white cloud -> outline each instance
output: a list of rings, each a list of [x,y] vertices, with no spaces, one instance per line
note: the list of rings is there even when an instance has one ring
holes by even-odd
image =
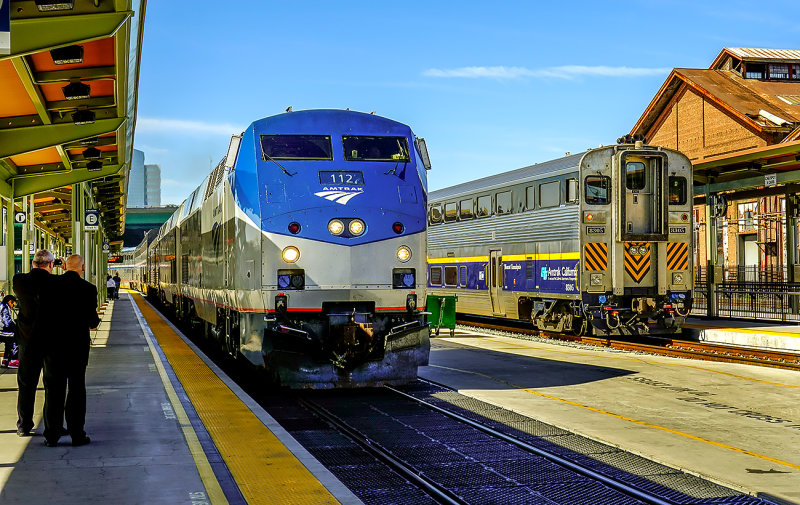
[[[672,69],[665,68],[621,67],[568,65],[538,69],[530,69],[525,67],[485,66],[462,67],[453,69],[427,69],[422,74],[429,77],[452,78],[485,78],[502,80],[523,78],[527,77],[534,78],[544,78],[573,79],[588,76],[617,77],[634,77],[656,75],[667,75]]]
[[[196,121],[173,119],[142,117],[137,117],[136,129],[138,133],[151,133],[155,132],[168,133],[205,133],[217,135],[227,135],[238,134],[244,131],[245,127],[234,125],[227,123],[211,123]]]

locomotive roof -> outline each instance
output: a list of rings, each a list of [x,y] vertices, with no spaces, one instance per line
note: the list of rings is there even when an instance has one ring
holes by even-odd
[[[449,198],[461,194],[477,192],[491,188],[499,187],[529,179],[545,177],[549,175],[555,175],[559,172],[570,168],[577,167],[585,152],[579,153],[548,161],[493,175],[430,192],[429,201]]]

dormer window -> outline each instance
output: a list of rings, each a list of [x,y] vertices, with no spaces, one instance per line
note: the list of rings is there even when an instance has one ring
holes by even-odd
[[[750,79],[763,79],[764,75],[765,65],[757,63],[747,63],[745,69],[745,78]]]
[[[777,63],[775,64],[769,64],[769,78],[774,79],[789,79],[789,65],[782,63]]]

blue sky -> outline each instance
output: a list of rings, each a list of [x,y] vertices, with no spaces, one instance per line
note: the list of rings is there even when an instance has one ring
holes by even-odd
[[[630,130],[673,68],[707,68],[724,46],[800,49],[800,3],[780,0],[766,3],[747,1],[546,2],[526,1],[333,1],[280,2],[256,0],[233,2],[173,0],[148,2],[142,51],[135,147],[145,152],[145,162],[162,165],[162,203],[180,203],[224,155],[231,134],[240,132],[253,121],[292,109],[345,108],[375,113],[409,124],[418,136],[426,138],[433,165],[428,179],[432,190],[611,143]]]

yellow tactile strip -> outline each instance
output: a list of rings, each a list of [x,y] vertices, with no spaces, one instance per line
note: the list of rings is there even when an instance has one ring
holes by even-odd
[[[133,297],[202,421],[212,438],[248,504],[335,504],[339,503],[317,479],[239,399],[152,308],[138,296]]]

